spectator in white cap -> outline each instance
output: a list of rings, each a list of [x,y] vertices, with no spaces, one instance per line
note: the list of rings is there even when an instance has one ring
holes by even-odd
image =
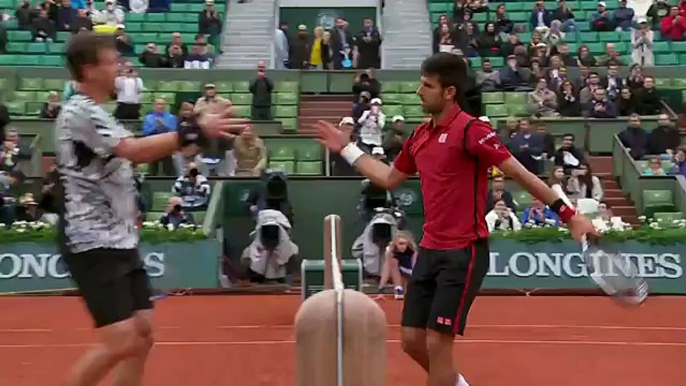
[[[105,3],[105,9],[99,12],[97,16],[97,23],[102,24],[113,26],[120,28],[120,25],[123,25],[125,21],[125,15],[123,11],[116,6],[116,2],[113,0],[106,0]]]
[[[615,28],[612,17],[611,13],[607,11],[606,2],[600,1],[597,6],[597,13],[594,14],[590,23],[590,27],[592,31],[601,32],[613,31]]]
[[[405,121],[404,117],[400,115],[397,115],[392,117],[392,124],[390,130],[386,130],[384,133],[384,142],[383,146],[387,159],[391,162],[400,153],[404,141],[405,127]]]
[[[360,146],[365,152],[369,154],[371,149],[376,146],[382,146],[382,132],[385,125],[385,120],[386,118],[381,109],[382,103],[381,98],[374,98],[371,101],[369,110],[364,111],[358,122],[360,126],[360,131],[359,138]]]
[[[637,22],[637,25],[633,28],[631,33],[632,41],[632,62],[640,65],[641,66],[654,66],[653,41],[653,32],[649,29],[646,17],[640,17]]]
[[[356,136],[357,134],[354,129],[355,129],[355,122],[353,118],[348,116],[349,117],[343,117],[339,123],[339,128],[344,131],[348,130],[349,131],[351,132],[351,141],[356,141]]]

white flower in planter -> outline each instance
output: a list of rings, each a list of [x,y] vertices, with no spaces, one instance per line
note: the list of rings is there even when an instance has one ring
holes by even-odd
[[[19,228],[17,229],[16,230],[17,233],[22,233],[26,231],[26,230],[22,228]]]

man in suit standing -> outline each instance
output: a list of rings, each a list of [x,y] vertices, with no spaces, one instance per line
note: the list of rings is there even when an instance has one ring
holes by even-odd
[[[352,51],[353,43],[353,34],[348,30],[349,23],[343,18],[340,17],[336,19],[336,26],[331,31],[331,37],[332,59],[334,69],[341,70],[344,57],[343,53],[346,48],[350,48]]]

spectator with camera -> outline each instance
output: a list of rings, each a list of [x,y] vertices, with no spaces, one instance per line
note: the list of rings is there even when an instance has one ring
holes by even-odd
[[[371,99],[378,98],[380,94],[381,86],[380,82],[374,78],[374,70],[370,68],[365,71],[364,73],[360,74],[355,78],[352,90],[355,100],[358,100],[361,93],[365,91],[369,93]]]
[[[359,145],[366,153],[371,154],[371,149],[375,147],[380,147],[383,145],[382,138],[386,118],[385,114],[381,111],[382,101],[378,98],[373,98],[370,104],[370,109],[363,112],[362,116],[359,118],[358,123],[360,125],[359,140]]]
[[[253,79],[250,84],[249,89],[253,96],[252,100],[251,113],[252,120],[259,121],[268,121],[272,120],[272,94],[274,87],[274,82],[267,76],[266,69],[266,63],[260,60],[257,64],[257,78]]]
[[[487,213],[485,217],[489,232],[500,231],[520,231],[522,226],[519,220],[512,210],[512,209],[507,206],[504,200],[496,200],[493,209]]]
[[[190,162],[186,173],[177,179],[172,188],[172,192],[179,196],[182,200],[181,206],[188,210],[200,210],[206,208],[209,201],[211,190],[210,184],[206,177],[200,174],[198,166],[195,162]]]
[[[141,102],[144,89],[144,85],[142,80],[130,61],[126,61],[121,67],[119,76],[115,80],[115,89],[117,97],[117,104],[114,113],[114,117],[121,120],[136,120],[140,119]]]
[[[114,35],[115,41],[115,45],[118,52],[123,56],[128,57],[135,56],[134,44],[132,40],[125,32],[125,24],[119,24],[116,28]]]
[[[571,171],[571,176],[568,180],[567,190],[570,198],[579,199],[593,199],[597,201],[602,201],[604,194],[603,189],[599,178],[593,174],[590,164],[584,162],[576,169]]]
[[[503,201],[507,207],[511,209],[513,212],[516,211],[516,206],[512,195],[509,191],[505,189],[505,181],[503,176],[501,175],[492,178],[491,187],[489,190],[487,200],[487,211],[491,211],[494,207],[495,203],[499,201]]]
[[[574,134],[568,133],[563,135],[561,146],[556,150],[553,156],[555,166],[560,166],[564,168],[565,174],[570,174],[573,170],[578,169],[581,164],[585,162],[585,158],[583,152],[575,146],[575,138]]]
[[[195,225],[195,221],[191,213],[186,212],[183,207],[183,200],[177,196],[170,198],[164,215],[159,219],[160,223],[175,230],[182,224]]]

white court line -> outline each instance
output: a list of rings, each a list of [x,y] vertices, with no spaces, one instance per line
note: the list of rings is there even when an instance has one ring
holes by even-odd
[[[487,340],[482,339],[478,340],[464,339],[466,340],[454,340],[459,344],[497,344],[520,345],[570,345],[591,346],[656,347],[686,347],[686,343],[660,342],[596,341],[542,340]],[[295,340],[267,340],[263,341],[168,341],[156,342],[155,346],[223,346],[249,346],[272,345],[291,345],[295,344]],[[22,348],[29,349],[60,348],[76,348],[91,347],[95,345],[94,343],[67,343],[65,344],[0,344],[0,349],[18,349]],[[398,344],[402,341],[395,339],[385,341],[389,344]]]
[[[542,329],[577,329],[600,330],[635,331],[686,331],[686,327],[668,326],[623,326],[601,325],[511,325],[507,324],[491,325],[478,325],[470,324],[469,329]],[[160,330],[181,330],[185,329],[192,330],[211,329],[234,330],[289,329],[293,329],[294,325],[220,325],[218,326],[189,326],[185,327],[177,326],[161,326],[156,328]],[[42,329],[38,328],[34,329],[24,329],[18,328],[0,329],[0,333],[48,333],[68,331],[92,331],[91,327],[80,327],[73,329]],[[400,328],[401,326],[397,324],[389,324],[388,328]]]

